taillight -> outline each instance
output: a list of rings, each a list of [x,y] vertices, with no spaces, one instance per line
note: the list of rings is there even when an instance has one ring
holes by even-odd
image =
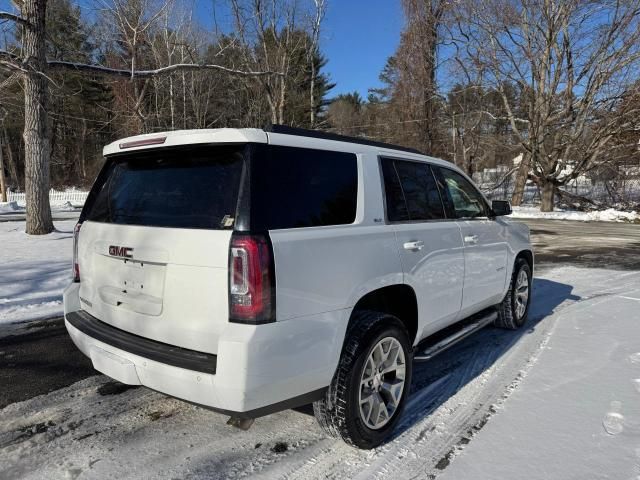
[[[233,234],[231,242],[229,260],[229,318],[230,322],[256,324],[267,323],[275,321],[275,281],[272,249],[267,238],[261,235],[239,235]]]
[[[78,256],[78,242],[80,230],[82,224],[78,222],[75,226],[73,234],[73,259],[72,268],[73,282],[77,283],[80,282],[80,272]]]

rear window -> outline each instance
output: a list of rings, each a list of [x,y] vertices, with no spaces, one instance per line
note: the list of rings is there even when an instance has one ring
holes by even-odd
[[[208,147],[155,150],[134,153],[110,159],[93,188],[84,216],[86,220],[116,224],[184,228],[224,229],[233,227],[244,161],[244,146],[208,146]]]
[[[279,146],[271,146],[264,150],[251,161],[252,191],[251,222],[254,228],[262,230],[295,228],[349,224],[354,222],[356,214],[358,181],[356,154]]]

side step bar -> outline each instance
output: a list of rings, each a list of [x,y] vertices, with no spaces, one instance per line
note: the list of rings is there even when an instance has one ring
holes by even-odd
[[[463,326],[447,336],[431,344],[422,347],[418,346],[418,350],[414,356],[414,361],[426,361],[431,359],[470,335],[483,328],[494,321],[497,317],[497,312],[493,309],[482,312],[470,318],[468,322],[464,322]]]

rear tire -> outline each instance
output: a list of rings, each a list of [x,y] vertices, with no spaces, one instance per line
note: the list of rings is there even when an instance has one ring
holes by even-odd
[[[530,265],[522,258],[518,258],[515,263],[508,292],[498,308],[498,317],[494,323],[497,327],[514,330],[519,328],[526,323],[528,315],[531,298],[532,275]]]
[[[354,312],[354,321],[348,331],[340,360],[336,372],[324,398],[313,404],[314,413],[322,429],[330,436],[343,439],[347,444],[364,449],[370,449],[379,445],[390,435],[403,411],[411,384],[412,362],[410,342],[404,325],[394,316],[371,311]]]

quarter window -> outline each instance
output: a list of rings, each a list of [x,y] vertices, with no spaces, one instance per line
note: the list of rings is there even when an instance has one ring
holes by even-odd
[[[457,218],[475,218],[487,216],[487,207],[484,199],[477,189],[465,178],[457,172],[447,168],[439,168],[444,180],[445,186],[450,198],[455,214]]]
[[[435,180],[429,165],[422,162],[405,161],[388,159],[382,159],[382,167],[385,185],[385,190],[387,209],[387,216],[390,221],[413,221],[441,219],[445,218],[445,212]]]
[[[357,203],[358,178],[356,154],[337,152],[279,146],[270,146],[268,151],[262,150],[262,154],[252,160],[252,204],[251,209],[252,225],[258,229],[282,229],[349,224],[355,222]]]

